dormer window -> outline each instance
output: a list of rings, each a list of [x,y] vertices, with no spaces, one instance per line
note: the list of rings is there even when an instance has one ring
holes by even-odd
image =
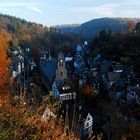
[[[62,87],[63,90],[67,90],[70,89],[70,86],[67,85]]]

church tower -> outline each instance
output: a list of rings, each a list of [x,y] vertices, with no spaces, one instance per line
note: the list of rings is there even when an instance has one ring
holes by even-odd
[[[56,80],[62,80],[67,79],[67,71],[65,67],[65,60],[64,55],[61,51],[58,56],[57,64],[56,75]]]

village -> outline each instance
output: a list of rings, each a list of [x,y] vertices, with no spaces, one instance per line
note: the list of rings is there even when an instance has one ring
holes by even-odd
[[[49,95],[54,96],[58,101],[62,101],[60,107],[58,111],[58,116],[62,115],[65,119],[63,120],[68,121],[69,131],[72,131],[80,135],[81,139],[85,139],[91,136],[96,133],[97,137],[104,137],[104,139],[110,140],[112,136],[111,135],[114,130],[118,131],[119,128],[115,128],[115,122],[114,121],[116,116],[115,112],[119,113],[119,119],[126,125],[133,123],[133,124],[139,121],[139,117],[135,110],[139,107],[140,103],[140,79],[135,76],[134,67],[132,66],[126,66],[118,62],[113,61],[105,58],[99,54],[93,56],[91,51],[88,46],[88,42],[84,41],[83,43],[78,44],[75,46],[74,55],[70,54],[65,54],[61,51],[59,53],[57,58],[52,57],[50,50],[40,50],[40,63],[36,64],[33,59],[32,55],[29,48],[24,49],[20,48],[16,48],[10,47],[10,51],[12,55],[11,60],[12,62],[10,68],[12,75],[13,86],[11,88],[16,91],[17,94],[15,96],[16,99],[23,99],[25,104],[33,105],[41,101],[45,97]],[[54,114],[47,107],[45,114],[49,113],[52,118]],[[42,116],[44,120],[46,115]],[[35,78],[37,74],[39,78]],[[41,89],[39,83],[41,83]],[[120,109],[118,112],[118,108]]]

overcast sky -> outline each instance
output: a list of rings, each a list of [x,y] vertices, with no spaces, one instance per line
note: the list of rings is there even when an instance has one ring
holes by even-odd
[[[106,17],[140,17],[140,0],[0,0],[0,13],[11,15],[22,18],[27,19],[25,20],[41,23],[48,26],[53,25],[63,24],[82,23],[89,20],[97,18]]]

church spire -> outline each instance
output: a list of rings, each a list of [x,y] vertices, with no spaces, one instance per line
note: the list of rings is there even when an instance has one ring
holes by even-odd
[[[67,79],[67,71],[65,67],[65,60],[64,55],[61,51],[58,56],[57,65],[56,76],[56,80],[62,80]]]

